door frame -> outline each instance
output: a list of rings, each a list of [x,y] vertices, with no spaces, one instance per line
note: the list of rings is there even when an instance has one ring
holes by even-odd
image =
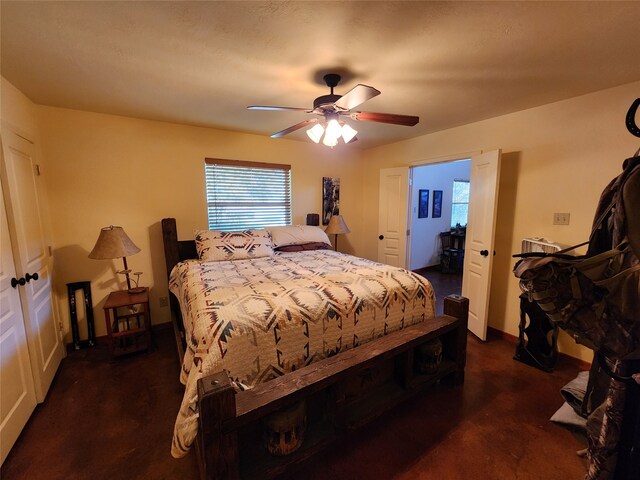
[[[413,178],[414,176],[413,169],[419,167],[432,166],[454,162],[467,160],[471,161],[471,157],[484,153],[483,149],[468,152],[437,157],[413,162],[408,165],[410,182],[408,200],[408,215],[407,219],[409,227],[409,235],[407,236],[406,255],[406,264],[409,270],[410,269],[411,253],[411,247],[413,232],[411,227],[413,224]],[[463,268],[463,280],[465,272]]]

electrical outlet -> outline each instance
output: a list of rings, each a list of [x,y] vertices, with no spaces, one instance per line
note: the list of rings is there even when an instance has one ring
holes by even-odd
[[[553,220],[553,225],[569,225],[570,221],[570,213],[554,213]]]
[[[164,296],[163,297],[159,297],[159,303],[160,307],[167,307],[168,305],[168,297]]]

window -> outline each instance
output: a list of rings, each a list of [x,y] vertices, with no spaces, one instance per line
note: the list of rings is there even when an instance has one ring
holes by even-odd
[[[238,161],[206,158],[205,165],[206,193],[208,209],[208,221],[209,229],[226,231],[241,230],[291,224],[290,165]]]
[[[455,227],[458,223],[462,226],[466,226],[468,217],[469,189],[469,181],[465,180],[454,180],[453,185],[452,206],[451,223],[451,227]]]

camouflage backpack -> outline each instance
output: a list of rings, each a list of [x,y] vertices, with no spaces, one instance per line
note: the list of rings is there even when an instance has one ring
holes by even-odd
[[[572,335],[577,342],[614,360],[640,359],[640,263],[637,253],[632,250],[627,237],[625,207],[622,194],[625,183],[634,175],[640,176],[640,156],[625,160],[623,172],[608,185],[603,192],[597,209],[589,241],[553,254],[536,253],[515,255],[522,258],[514,267],[514,275],[520,279],[520,289],[541,307],[551,321]],[[577,256],[566,255],[566,252],[588,243],[587,255]]]

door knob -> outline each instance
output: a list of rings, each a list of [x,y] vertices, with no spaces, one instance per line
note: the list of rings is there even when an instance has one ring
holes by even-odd
[[[378,236],[379,240],[383,240],[384,238],[384,234],[383,236],[382,234]]]
[[[25,279],[27,283],[31,280],[37,281],[39,278],[38,274],[37,272],[32,275],[28,273],[25,275]]]
[[[488,250],[481,250],[480,253],[480,255],[485,257],[489,255],[489,254]]]
[[[14,289],[19,285],[24,286],[26,282],[24,278],[16,279],[15,277],[11,279],[11,285]]]

